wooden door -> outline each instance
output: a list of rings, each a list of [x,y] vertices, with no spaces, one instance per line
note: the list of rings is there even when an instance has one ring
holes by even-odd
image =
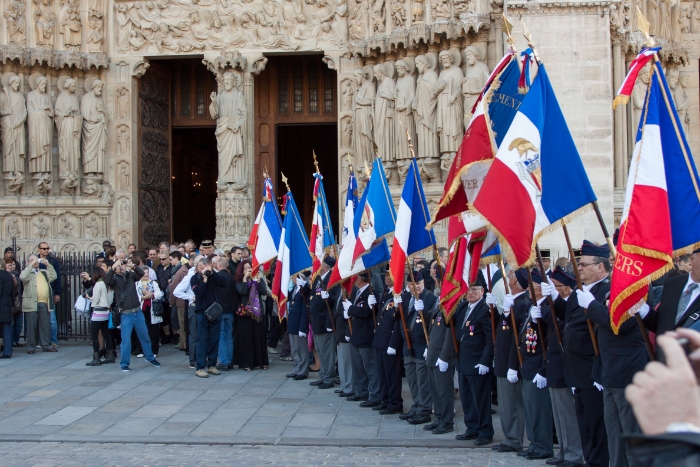
[[[138,247],[155,246],[162,241],[171,241],[171,172],[170,168],[171,154],[171,117],[169,105],[171,72],[157,63],[152,63],[147,72],[139,81],[138,110],[139,129],[138,134],[140,152],[138,173],[139,238]]]

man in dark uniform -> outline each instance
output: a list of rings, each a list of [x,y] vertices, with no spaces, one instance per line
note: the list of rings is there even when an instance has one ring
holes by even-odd
[[[552,420],[551,402],[547,388],[546,363],[543,359],[542,347],[546,345],[547,327],[545,317],[550,316],[550,311],[541,292],[542,276],[538,269],[532,269],[531,274],[535,296],[534,302],[529,298],[521,300],[512,308],[518,327],[518,340],[522,362],[520,366],[515,345],[511,349],[509,365],[512,370],[519,370],[522,377],[521,387],[524,404],[526,433],[530,443],[527,450],[518,454],[529,460],[546,459],[553,457]],[[527,270],[520,270],[523,275],[527,274]]]
[[[466,299],[462,301],[452,319],[451,324],[457,327],[456,336],[459,343],[458,373],[459,377],[459,392],[464,413],[465,433],[455,436],[459,440],[475,439],[474,446],[481,446],[492,442],[494,432],[491,411],[491,371],[494,353],[490,308],[483,299],[485,287],[483,276],[480,272],[476,283],[470,287]]]
[[[600,246],[584,241],[581,261],[578,264],[581,278],[584,284],[583,290],[577,290],[576,299],[580,306],[587,309],[587,317],[596,324],[598,343],[600,354],[600,370],[594,377],[594,382],[598,391],[602,391],[605,426],[610,464],[617,467],[627,467],[633,464],[632,458],[628,455],[626,441],[622,438],[623,433],[632,433],[640,431],[631,406],[625,397],[625,387],[631,383],[633,377],[638,371],[642,371],[648,362],[649,358],[639,326],[634,319],[629,319],[620,326],[617,335],[612,330],[607,302],[609,297],[611,265],[609,259],[610,251],[607,245]],[[553,296],[557,293],[554,289]]]
[[[290,298],[287,304],[287,315],[289,336],[292,356],[294,360],[295,365],[291,372],[285,376],[296,380],[303,380],[307,378],[309,373],[309,353],[307,337],[308,325],[308,311],[304,295],[306,282],[304,275],[300,274],[295,279],[295,285],[290,294]]]
[[[554,302],[557,317],[564,321],[563,335],[564,345],[564,377],[567,386],[573,388],[577,414],[585,459],[587,464],[594,467],[603,466],[607,467],[609,463],[608,444],[604,416],[604,406],[602,388],[592,377],[595,357],[594,347],[590,336],[585,308],[579,305],[578,291],[565,300],[559,295]],[[604,264],[608,264],[609,249],[605,246],[597,246],[588,241],[584,241],[578,266],[581,277],[587,289],[587,301],[592,295],[599,304],[605,304],[609,294],[610,284]],[[552,297],[556,295],[553,290]]]
[[[306,285],[310,298],[309,304],[312,328],[314,336],[314,343],[320,362],[319,379],[310,383],[312,386],[316,386],[320,389],[326,389],[333,388],[336,375],[335,369],[336,351],[330,306],[335,303],[340,290],[336,287],[327,292],[327,288],[330,277],[330,271],[335,264],[335,260],[327,255],[322,263],[321,268],[310,289]]]
[[[358,274],[355,288],[349,300],[343,301],[344,317],[347,319],[352,318],[352,335],[350,341],[351,358],[355,391],[354,395],[347,398],[348,401],[362,401],[360,407],[374,407],[381,404],[379,389],[379,374],[377,368],[375,351],[372,347],[372,342],[374,337],[375,319],[373,315],[373,307],[377,302],[376,298],[370,291],[370,272],[366,270]]]
[[[409,412],[400,414],[400,418],[412,424],[430,423],[431,419],[430,415],[432,408],[428,372],[425,360],[427,353],[427,344],[423,326],[423,318],[428,319],[430,310],[437,306],[437,296],[425,289],[424,278],[422,270],[416,270],[412,273],[415,284],[409,282],[409,288],[413,289],[408,305],[403,307],[409,334],[409,338],[412,344],[412,353],[405,343],[403,346],[404,364],[406,375],[412,398],[413,404]],[[405,342],[403,325],[399,329]],[[396,302],[401,303],[403,298],[395,297]]]
[[[496,339],[494,365],[494,373],[497,378],[498,406],[501,428],[504,434],[504,440],[500,445],[493,445],[492,449],[499,452],[519,452],[523,449],[524,427],[525,423],[521,384],[519,380],[517,371],[509,370],[509,362],[510,350],[514,343],[514,339],[510,316],[511,310],[515,303],[528,299],[526,291],[528,280],[520,272],[509,269],[507,273],[508,289],[510,293],[505,295],[501,308],[503,312],[497,317],[496,324],[497,335]],[[487,293],[486,301],[487,305],[493,304],[495,308],[498,304],[493,294]]]
[[[344,309],[342,305],[345,295],[344,286],[340,285],[338,296],[335,302],[334,310],[335,330],[335,340],[337,347],[338,372],[340,381],[340,388],[335,390],[339,397],[348,397],[354,395],[354,390],[352,372],[352,367],[350,346],[351,333],[349,327],[349,320],[344,318]]]
[[[390,274],[385,274],[384,278],[386,287],[381,302],[383,304],[377,315],[377,326],[372,345],[376,353],[380,383],[381,405],[373,408],[383,415],[401,413],[403,409],[403,400],[401,396],[401,385],[400,362],[395,349],[402,343],[394,343],[395,347],[390,348],[390,344],[395,337],[401,338],[400,330],[394,331],[395,324],[400,320],[398,309],[394,304],[393,291],[394,283]]]
[[[544,268],[544,272],[547,276],[551,276],[552,272],[551,265],[551,250],[547,249],[540,249],[540,253],[541,255]]]

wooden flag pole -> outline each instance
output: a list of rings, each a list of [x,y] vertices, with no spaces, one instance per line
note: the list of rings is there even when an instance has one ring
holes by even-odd
[[[511,325],[513,329],[514,336],[516,349],[520,366],[522,366],[523,360],[519,345],[518,338],[518,334],[517,325],[512,308],[510,313],[511,319]],[[508,284],[507,275],[505,274],[505,270],[502,258],[499,262],[499,266],[501,270],[505,288],[506,294],[510,294],[510,290]]]
[[[556,335],[562,356],[564,352],[563,343],[563,339],[559,325],[557,319],[553,300],[550,294],[547,298],[548,298],[548,303],[553,320],[553,325]],[[544,278],[545,278],[545,272],[543,261],[539,247],[536,244],[536,253],[539,266]]]
[[[532,278],[531,269],[530,267],[527,268],[528,276],[530,293],[533,306],[537,306],[537,300],[535,294],[534,283]],[[542,318],[537,320],[538,332],[542,341],[542,351],[543,359],[547,360],[546,359],[546,347],[544,339],[544,335],[541,322]]]
[[[491,317],[492,331],[492,339],[495,349],[496,339],[496,322],[494,306],[490,304],[489,306],[490,310]],[[487,274],[486,272],[489,293],[493,293],[492,279],[490,272],[490,265],[487,265]],[[507,278],[503,277],[504,283]]]

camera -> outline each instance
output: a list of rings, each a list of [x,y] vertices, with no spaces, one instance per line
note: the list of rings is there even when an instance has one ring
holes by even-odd
[[[687,357],[692,351],[690,346],[690,342],[686,337],[681,337],[677,339],[679,344],[683,349]],[[664,364],[668,364],[667,363],[665,355],[661,346],[656,346],[656,357],[658,361]]]
[[[210,270],[206,270],[205,272],[204,270],[204,275],[209,276],[213,275],[212,274],[212,271]]]

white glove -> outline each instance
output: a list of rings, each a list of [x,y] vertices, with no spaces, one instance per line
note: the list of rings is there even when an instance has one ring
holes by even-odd
[[[415,301],[414,306],[416,311],[423,311],[424,309],[424,305],[423,301],[419,299]]]
[[[541,283],[541,289],[543,296],[551,296],[552,300],[556,300],[559,296],[559,293],[552,281],[550,277],[547,276],[547,283]]]
[[[370,294],[368,298],[367,302],[370,307],[374,306],[377,302],[376,297],[372,294]]]
[[[531,381],[536,384],[538,389],[542,389],[546,387],[547,383],[547,379],[539,374],[536,374],[535,378]]]
[[[349,319],[349,317],[348,313],[349,307],[353,304],[348,300],[344,300],[342,303],[342,305],[344,309],[344,317],[345,319]]]
[[[595,297],[590,291],[576,290],[577,297],[579,305],[583,308],[587,309],[591,302],[595,301]]]
[[[489,371],[489,367],[486,366],[481,364],[477,364],[474,368],[478,369],[480,375],[486,375]]]
[[[326,291],[321,291],[321,298],[324,299],[324,300],[329,298],[329,293]]]
[[[396,349],[389,347],[388,346],[387,353],[389,355],[396,355]]]
[[[491,305],[495,306],[497,305],[497,301],[493,294],[489,292],[487,292],[485,301],[487,305]]]
[[[302,287],[306,285],[306,281],[300,277],[298,275],[295,281],[295,282],[297,286]]]
[[[602,392],[604,388],[603,387],[603,386],[596,382],[594,382],[594,387],[600,391]]]
[[[536,323],[538,319],[542,317],[541,307],[537,306],[532,306],[530,309],[530,316],[533,322]]]
[[[299,337],[303,337],[302,338],[307,336],[307,334],[303,332],[300,331],[299,333]]]
[[[328,333],[332,333],[333,331],[333,329],[331,328],[326,328],[326,330]]]
[[[507,374],[507,378],[510,383],[515,383],[519,380],[518,379],[517,371],[512,369],[508,369]]]
[[[395,307],[399,307],[397,306],[402,303],[402,300],[401,295],[400,295],[396,294],[398,295],[394,295],[393,302]]]
[[[506,316],[508,316],[512,307],[514,303],[514,298],[512,294],[507,294],[504,296],[503,303],[503,308],[505,313],[506,311]]]
[[[427,358],[427,354],[428,352],[427,347],[424,351],[423,356],[424,359]]]
[[[349,318],[348,310],[346,308],[343,313],[344,319],[348,320]]]
[[[630,316],[633,316],[638,313],[642,319],[646,317],[650,310],[650,309],[649,305],[645,302],[638,308],[634,311],[630,310],[629,312]]]
[[[446,362],[438,358],[436,364],[439,368],[439,371],[442,372],[446,372],[448,368],[449,364]]]
[[[350,342],[351,338],[349,336],[345,336],[345,338],[346,342]]]

